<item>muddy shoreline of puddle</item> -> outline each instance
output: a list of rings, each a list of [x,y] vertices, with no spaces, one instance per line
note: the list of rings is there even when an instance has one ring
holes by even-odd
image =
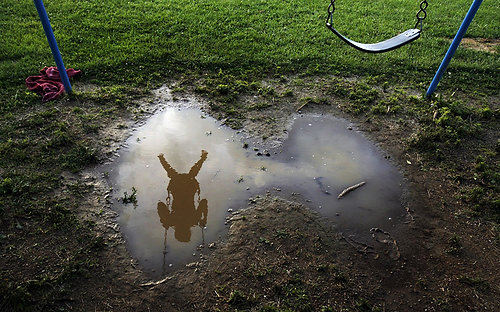
[[[154,278],[160,278],[194,261],[203,260],[217,241],[224,240],[228,229],[228,220],[236,215],[257,197],[271,195],[302,204],[332,221],[339,233],[346,233],[353,241],[369,243],[373,235],[370,229],[390,229],[404,217],[403,198],[405,192],[402,175],[389,156],[357,130],[353,129],[353,124],[340,118],[322,114],[294,114],[288,118],[285,129],[279,137],[269,143],[252,137],[248,132],[232,130],[202,111],[202,104],[192,98],[174,102],[168,88],[164,87],[156,92],[161,95],[160,107],[147,119],[136,126],[116,154],[113,160],[97,169],[113,189],[111,201],[129,252],[146,274]],[[361,181],[366,182],[364,186],[341,199],[336,196],[344,189]],[[133,194],[134,200],[126,204],[122,201]]]
[[[280,98],[270,109],[249,111],[242,124],[243,128],[234,132],[240,138],[239,149],[257,159],[278,158],[279,148],[288,136],[293,121],[290,116],[305,116],[342,117],[353,122],[347,125],[371,142],[382,158],[397,168],[403,178],[401,205],[387,226],[355,232],[340,228],[334,220],[344,215],[328,217],[313,209],[309,198],[301,191],[270,186],[241,204],[241,210],[224,211],[223,229],[214,241],[195,253],[186,265],[178,264],[165,273],[147,271],[130,250],[125,232],[119,222],[120,211],[111,208],[113,202],[124,194],[112,194],[108,178],[94,168],[79,176],[68,174],[64,176],[67,186],[78,180],[93,187],[79,213],[82,218],[96,222],[96,233],[103,237],[106,247],[99,261],[104,279],[94,277],[80,287],[82,297],[91,301],[76,303],[77,307],[99,306],[101,301],[123,311],[229,311],[237,309],[259,310],[266,307],[289,308],[301,303],[302,294],[307,295],[307,306],[314,310],[326,306],[336,311],[357,309],[359,302],[369,303],[372,307],[390,311],[434,309],[441,306],[435,298],[458,298],[453,307],[478,304],[486,310],[494,301],[495,291],[483,294],[484,303],[475,297],[473,288],[465,289],[457,277],[475,274],[493,283],[486,274],[495,261],[492,257],[477,258],[487,243],[467,235],[475,230],[467,227],[454,215],[455,205],[445,205],[443,199],[454,189],[440,168],[426,167],[419,155],[404,146],[404,140],[418,131],[412,119],[402,124],[391,118],[369,118],[347,114],[341,110],[342,100],[334,98],[329,105],[309,104],[297,113],[301,98],[318,95],[320,90],[304,90],[296,88],[294,98]],[[167,107],[200,109],[206,117],[213,116],[219,125],[224,124],[226,116],[207,98],[197,98],[194,88],[172,95],[165,86],[153,92],[152,96],[132,104],[126,114],[119,116],[99,134],[106,161],[120,160],[125,142],[147,123],[148,119]],[[462,232],[465,252],[459,259],[446,252],[451,234]],[[165,201],[169,179],[164,175],[161,188],[164,193],[156,198],[152,208],[157,230],[163,228],[157,211],[157,200]],[[201,146],[186,155],[186,166],[178,169],[179,173],[186,173],[202,157]],[[324,196],[336,198],[338,190],[329,192],[329,181],[309,179],[315,191],[332,193]],[[242,105],[250,105],[257,100],[253,95],[242,96]],[[208,151],[207,159],[200,171],[202,175],[214,152]],[[255,155],[265,149],[271,153],[272,157]],[[162,151],[167,162],[176,167],[166,152]],[[156,155],[152,155],[161,171],[165,172]],[[364,190],[360,188],[348,195],[361,195]],[[483,225],[483,236],[490,235]],[[212,210],[209,203],[208,221]],[[246,141],[249,149],[242,149]],[[167,237],[175,240],[175,233]]]

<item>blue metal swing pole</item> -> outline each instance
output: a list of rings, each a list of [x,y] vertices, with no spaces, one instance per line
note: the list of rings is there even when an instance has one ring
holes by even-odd
[[[44,30],[56,64],[63,84],[66,91],[69,95],[72,91],[71,85],[63,62],[53,31],[47,14],[42,0],[33,0],[35,5]]]
[[[429,97],[432,95],[440,81],[450,61],[459,45],[469,26],[480,6],[483,0],[474,0],[462,23],[451,44],[445,56],[434,77],[427,91],[426,96]]]

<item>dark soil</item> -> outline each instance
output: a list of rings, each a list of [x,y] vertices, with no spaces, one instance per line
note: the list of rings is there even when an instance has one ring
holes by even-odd
[[[20,253],[32,252],[24,268],[12,254],[0,261],[3,271],[23,280],[23,289],[17,293],[9,287],[0,308],[6,311],[24,308],[29,296],[39,301],[27,306],[35,310],[112,311],[421,311],[499,311],[499,254],[499,238],[497,225],[486,216],[470,216],[470,204],[459,196],[465,186],[456,178],[458,167],[470,172],[476,151],[473,147],[480,144],[494,149],[497,131],[494,126],[485,130],[482,138],[468,140],[460,150],[446,149],[444,154],[457,165],[450,171],[449,162],[435,161],[420,150],[412,148],[409,139],[421,132],[422,124],[415,117],[354,112],[354,103],[362,105],[356,97],[334,95],[325,100],[320,99],[326,92],[321,81],[316,80],[304,85],[288,83],[287,87],[294,96],[263,96],[257,99],[251,94],[238,96],[240,106],[248,108],[232,114],[218,106],[220,97],[200,95],[202,108],[233,126],[239,124],[249,137],[258,137],[263,144],[274,145],[281,141],[291,115],[305,103],[301,111],[334,114],[354,121],[358,128],[382,147],[405,174],[408,193],[403,204],[406,212],[393,229],[383,229],[385,239],[363,241],[338,231],[333,221],[322,217],[299,202],[299,198],[280,198],[268,193],[249,200],[249,205],[231,216],[228,233],[220,238],[198,261],[190,263],[158,282],[149,280],[128,253],[106,196],[109,189],[101,176],[91,168],[76,174],[66,172],[62,175],[63,187],[53,191],[55,197],[66,197],[80,219],[91,224],[85,245],[92,241],[94,249],[85,249],[80,259],[71,259],[76,278],[63,276],[33,285],[29,283],[29,274],[38,275],[47,263],[35,259],[50,259],[56,249],[58,258],[66,255],[58,247],[74,250],[79,243],[68,244],[66,236],[40,238],[35,235],[17,240],[14,248]],[[110,159],[134,123],[131,112],[123,112],[93,137],[101,148],[100,153]],[[156,97],[137,101],[138,120],[142,120],[162,103],[160,91]],[[196,92],[196,86],[189,84],[184,92],[175,95],[182,107],[182,98]],[[268,83],[277,95],[286,91],[282,83]],[[248,109],[250,104],[261,101],[268,103],[257,109]],[[79,187],[80,198],[74,196],[74,187]],[[38,248],[22,248],[38,243]],[[497,100],[491,99],[492,105],[499,105]]]

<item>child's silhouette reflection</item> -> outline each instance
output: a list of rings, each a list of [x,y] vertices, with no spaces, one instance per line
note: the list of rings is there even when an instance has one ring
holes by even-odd
[[[170,180],[167,188],[168,194],[166,200],[166,204],[160,201],[157,206],[158,214],[163,227],[167,230],[172,225],[175,230],[175,238],[181,242],[189,242],[191,235],[191,227],[197,225],[204,227],[207,221],[208,207],[208,203],[206,199],[200,200],[200,187],[196,177],[208,155],[206,151],[202,150],[201,158],[197,163],[193,165],[189,172],[180,174],[174,169],[170,165],[161,153],[158,157]],[[198,208],[195,207],[195,197],[197,196]]]

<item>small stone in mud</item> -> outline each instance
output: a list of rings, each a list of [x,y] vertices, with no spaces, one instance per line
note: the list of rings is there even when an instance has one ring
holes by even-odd
[[[272,155],[268,152],[264,154],[266,155],[265,156],[269,157]]]
[[[346,129],[351,130],[352,130],[354,129],[350,126]]]
[[[232,211],[233,213],[233,209],[228,209],[227,211],[231,213]]]
[[[257,156],[261,156],[264,155],[260,152],[257,152],[256,154]]]
[[[215,242],[211,243],[208,247],[208,248],[212,249],[216,247],[216,243]]]
[[[259,148],[254,148],[254,151],[259,151]]]
[[[336,216],[340,216],[340,214],[338,213],[336,213]]]
[[[249,147],[248,144],[249,143],[244,143],[242,147],[245,149],[247,149]]]

